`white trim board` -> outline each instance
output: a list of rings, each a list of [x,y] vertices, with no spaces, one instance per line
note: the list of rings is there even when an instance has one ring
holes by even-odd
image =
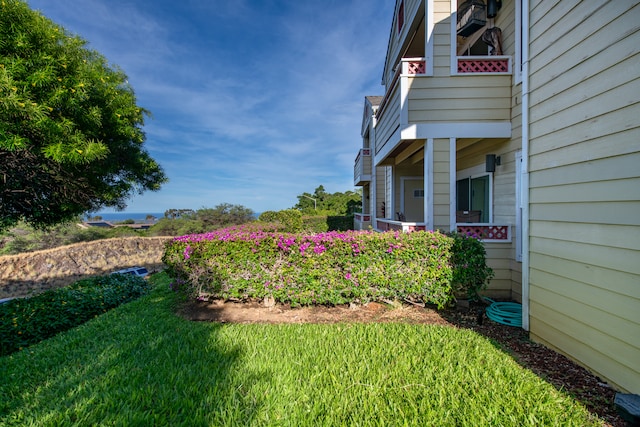
[[[512,126],[510,121],[501,122],[485,123],[481,122],[475,123],[420,123],[408,125],[401,129],[400,136],[401,140],[436,138],[510,138],[512,133]]]

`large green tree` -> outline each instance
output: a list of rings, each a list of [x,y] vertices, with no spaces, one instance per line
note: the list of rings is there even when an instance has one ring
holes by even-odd
[[[95,211],[102,207],[125,208],[126,200],[135,194],[157,190],[167,179],[162,169],[143,147],[145,136],[142,128],[146,111],[137,105],[135,95],[124,72],[112,65],[100,54],[87,48],[84,40],[69,33],[39,13],[30,9],[23,0],[0,0],[0,230],[23,220],[36,227],[46,227],[72,218],[87,211]]]
[[[327,215],[349,215],[358,210],[362,202],[361,190],[331,193],[327,193],[323,185],[319,185],[312,194],[306,192],[297,196],[298,202],[294,207],[305,214],[312,215],[322,214]]]

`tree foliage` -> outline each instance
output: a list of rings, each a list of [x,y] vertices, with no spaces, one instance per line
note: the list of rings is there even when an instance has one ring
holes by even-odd
[[[351,215],[361,206],[362,200],[361,190],[331,193],[327,193],[323,185],[321,185],[315,189],[314,193],[310,193],[306,192],[297,196],[298,202],[293,209],[297,209],[308,215]]]
[[[3,0],[0,4],[0,229],[6,228],[22,220],[36,227],[47,227],[106,206],[124,209],[126,200],[135,193],[158,190],[167,179],[162,169],[143,147],[145,135],[142,129],[147,112],[136,104],[135,94],[123,72],[115,66],[111,66],[101,54],[87,48],[85,40],[73,35],[29,7],[23,0]]]
[[[233,225],[238,225],[253,221],[255,218],[252,210],[241,205],[235,205],[227,203],[222,203],[213,208],[208,208],[204,207],[198,210],[186,209],[168,209],[165,213],[165,217],[161,219],[148,230],[148,234],[158,236],[162,235],[175,236],[197,233],[203,233]]]

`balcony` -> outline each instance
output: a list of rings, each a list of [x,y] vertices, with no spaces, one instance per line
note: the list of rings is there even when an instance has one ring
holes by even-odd
[[[426,62],[424,58],[403,58],[380,105],[377,115],[375,150],[376,158],[381,160],[392,153],[403,140],[448,137],[473,137],[474,130],[479,134],[495,137],[510,137],[512,73],[511,56],[454,56],[451,65],[451,73],[447,75],[426,75]]]
[[[355,160],[354,171],[354,186],[361,186],[371,181],[372,169],[371,153],[371,149],[368,148],[364,148],[359,150],[358,154]]]
[[[358,213],[354,213],[354,230],[369,230],[372,224],[371,221],[371,216],[370,214]]]

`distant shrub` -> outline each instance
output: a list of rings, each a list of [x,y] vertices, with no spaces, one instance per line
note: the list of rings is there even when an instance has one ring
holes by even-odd
[[[342,216],[327,216],[327,224],[329,231],[341,231],[352,230],[354,226],[354,215],[346,215]]]
[[[327,221],[327,216],[321,216],[318,215],[314,216],[303,216],[303,231],[310,233],[320,233],[330,231]]]
[[[81,280],[69,286],[51,290],[30,298],[15,299],[0,305],[0,356],[9,354],[86,322],[94,317],[120,305],[138,298],[149,291],[150,285],[142,278],[129,275],[110,275]]]
[[[300,211],[293,209],[287,209],[289,210],[273,211],[266,211],[261,214],[258,219],[263,222],[276,224],[280,226],[279,229],[286,232],[294,233],[302,231],[303,227],[302,215]]]
[[[303,216],[303,230],[307,232],[320,233],[330,231],[342,231],[353,230],[354,220],[353,215],[336,216],[336,215],[319,215],[315,216]]]

